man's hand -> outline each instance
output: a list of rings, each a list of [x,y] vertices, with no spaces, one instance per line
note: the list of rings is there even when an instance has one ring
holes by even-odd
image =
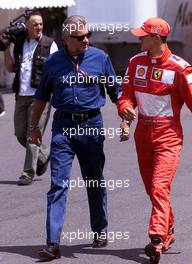
[[[9,73],[10,71],[10,73],[14,71],[14,62],[12,57],[11,56],[10,50],[9,47],[5,49],[4,54],[4,62],[8,71]]]
[[[33,144],[37,144],[35,145],[40,146],[42,142],[42,136],[41,132],[39,128],[34,128],[36,129],[31,129],[29,138],[28,139],[29,143]]]
[[[28,140],[28,142],[32,144],[37,144],[35,145],[40,146],[42,142],[42,135],[38,125],[39,123],[39,121],[44,109],[45,109],[46,103],[45,101],[37,100],[35,100],[32,106],[32,116],[30,128],[30,134]]]
[[[123,115],[123,117],[125,120],[132,121],[136,119],[136,114],[134,110],[135,109],[133,109],[129,107],[125,108]]]
[[[130,132],[130,128],[129,124],[128,124],[124,121],[122,121],[120,125],[120,127],[122,130],[120,137],[120,142],[125,141],[127,141],[129,138]]]

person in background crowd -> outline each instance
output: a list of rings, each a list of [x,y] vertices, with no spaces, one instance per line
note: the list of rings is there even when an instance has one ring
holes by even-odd
[[[5,113],[5,107],[3,97],[0,93],[0,117],[2,117]]]
[[[15,99],[14,125],[15,129],[15,134],[19,143],[26,149],[24,167],[20,177],[19,178],[19,185],[28,185],[32,183],[35,175],[40,176],[46,171],[49,159],[49,152],[46,146],[42,144],[40,147],[34,144],[32,144],[28,141],[30,126],[32,111],[32,107],[34,100],[34,95],[41,78],[44,60],[52,53],[58,50],[56,43],[50,38],[42,34],[43,28],[43,20],[41,14],[35,10],[34,12],[30,13],[26,19],[26,34],[23,34],[22,37],[17,39],[14,49],[14,57],[11,56],[9,48],[5,49],[4,56],[5,64],[9,72],[14,72],[16,73],[13,84],[13,89],[16,94]],[[42,132],[44,132],[50,113],[50,106],[47,104],[40,121],[39,125]]]

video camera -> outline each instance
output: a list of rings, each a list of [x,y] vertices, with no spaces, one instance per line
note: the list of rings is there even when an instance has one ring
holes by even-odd
[[[16,18],[11,22],[9,26],[0,31],[0,51],[4,51],[10,44],[10,43],[14,43],[16,40],[17,36],[19,36],[26,32],[26,26],[25,24],[26,20],[26,16],[28,16],[32,10],[26,10],[25,13]]]

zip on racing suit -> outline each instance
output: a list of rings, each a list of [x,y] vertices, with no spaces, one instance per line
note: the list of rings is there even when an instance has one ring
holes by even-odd
[[[162,56],[157,58],[152,58],[147,52],[143,52],[133,57],[130,61],[127,73],[124,79],[122,86],[123,91],[121,96],[118,101],[118,108],[119,114],[123,119],[123,111],[128,107],[133,108],[138,107],[138,121],[134,136],[140,171],[145,187],[147,193],[151,200],[152,206],[152,210],[149,228],[149,238],[157,236],[165,241],[174,223],[174,218],[170,201],[170,193],[171,185],[179,160],[183,137],[180,119],[180,111],[185,101],[188,108],[192,111],[192,66],[181,58],[172,54],[167,45]]]

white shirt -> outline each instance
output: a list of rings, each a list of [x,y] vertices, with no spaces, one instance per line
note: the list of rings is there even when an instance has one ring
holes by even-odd
[[[20,88],[19,95],[22,96],[32,96],[35,94],[36,90],[36,89],[31,87],[31,83],[32,65],[33,55],[36,48],[38,44],[38,41],[34,39],[30,39],[30,41],[29,41],[26,39],[23,46],[23,53],[21,65],[20,70]],[[57,44],[54,42],[53,42],[50,48],[50,55],[58,50]]]

